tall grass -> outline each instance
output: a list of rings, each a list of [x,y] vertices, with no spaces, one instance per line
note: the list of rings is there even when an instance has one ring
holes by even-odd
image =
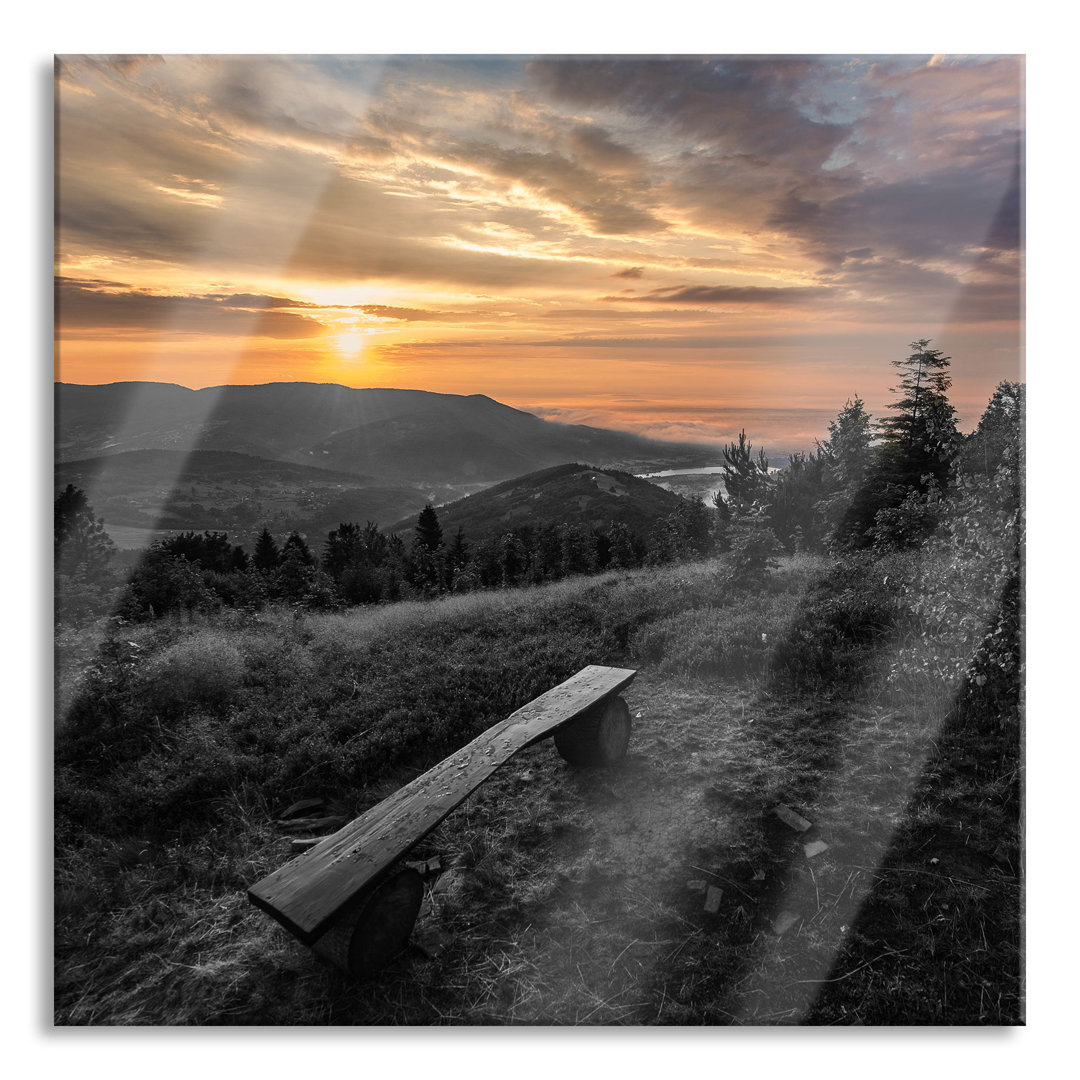
[[[954,815],[1015,857],[1016,776],[985,751],[985,736],[936,725],[957,688],[919,658],[961,648],[926,602],[938,586],[910,554],[832,562],[804,557],[789,559],[755,592],[738,588],[724,559],[560,581],[556,584],[298,616],[288,609],[189,615],[110,629],[102,647],[91,652],[76,634],[58,638],[56,837],[57,998],[63,1022],[143,1022],[149,1016],[185,1022],[296,1016],[291,979],[312,981],[304,1023],[356,1018],[355,1000],[338,993],[243,899],[244,888],[283,861],[278,811],[297,798],[317,794],[356,814],[518,707],[589,663],[643,668],[634,693],[653,698],[654,716],[687,714],[650,731],[657,771],[642,772],[639,797],[673,796],[694,787],[698,751],[713,746],[708,808],[728,823],[711,864],[741,874],[724,862],[758,826],[750,811],[766,798],[832,807],[834,840],[866,846],[863,824],[890,799],[898,816],[936,739],[943,757],[930,759],[910,845],[954,827]],[[453,1005],[459,1023],[481,1016],[608,1022],[634,1013],[530,996],[528,979],[511,965],[531,962],[498,936],[512,931],[573,949],[581,915],[567,897],[587,898],[597,853],[575,847],[608,795],[593,782],[576,785],[552,762],[520,801],[521,779],[497,776],[476,803],[477,814],[489,800],[492,851],[484,855],[480,833],[458,823],[478,893],[444,902],[452,925],[469,935],[480,909],[493,936],[467,974],[468,995],[427,988]],[[672,987],[643,1014],[707,1023],[720,994],[694,984],[702,972],[739,1007],[725,964],[746,963],[759,936],[745,918],[723,952],[707,934],[670,947]],[[659,907],[625,940],[613,935],[595,973],[598,985],[644,942],[676,933]],[[374,989],[363,997],[365,1015],[396,1023],[431,1014],[401,979],[393,1008]],[[528,927],[563,896],[567,932]],[[1012,934],[1015,902],[1009,898],[992,922]],[[875,985],[871,1015],[889,1016],[888,992]],[[547,877],[532,874],[539,847],[554,852]],[[866,929],[865,960],[873,960],[883,922]],[[494,996],[474,1015],[464,1002],[487,987]],[[992,1015],[1011,1015],[1013,987]],[[160,952],[175,961],[163,989]],[[935,803],[937,782],[948,784],[951,802]],[[642,847],[640,837],[627,836],[623,858]],[[852,1004],[849,994],[827,1016],[830,1023]],[[669,993],[686,999],[682,1012],[664,1004]],[[555,799],[561,812],[529,815]],[[212,1007],[199,1001],[200,986],[216,995]],[[923,933],[913,913],[902,933]],[[639,854],[646,861],[661,858],[648,844]],[[666,911],[672,898],[648,896]]]
[[[314,789],[354,804],[375,800],[379,783],[432,762],[587,664],[648,664],[670,674],[762,675],[768,667],[770,643],[780,639],[810,570],[806,561],[789,565],[761,604],[746,606],[731,590],[721,566],[712,562],[653,571],[630,571],[524,589],[473,594],[297,617],[291,611],[271,610],[242,617],[198,616],[121,629],[91,662],[60,666],[60,699],[72,703],[57,723],[57,828],[71,839],[88,830],[113,836],[150,827],[181,836],[241,807],[263,806]]]

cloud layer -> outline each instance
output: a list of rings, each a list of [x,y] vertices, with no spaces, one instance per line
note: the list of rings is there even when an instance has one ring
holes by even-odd
[[[74,56],[57,61],[57,316],[71,380],[103,381],[119,373],[185,382],[201,377],[214,341],[248,340],[245,356],[261,351],[260,369],[288,378],[297,355],[335,381],[402,381],[402,357],[440,354],[423,376],[510,398],[517,386],[496,358],[481,370],[475,357],[528,346],[622,344],[638,365],[649,354],[658,387],[676,377],[665,350],[712,349],[719,366],[754,341],[812,342],[828,330],[869,346],[866,385],[887,390],[887,364],[913,337],[935,337],[951,348],[978,340],[983,352],[956,385],[973,400],[988,396],[997,378],[1018,376],[1023,173],[1022,66],[1018,57],[733,57],[645,58]],[[850,370],[808,347],[801,361],[835,382],[839,403],[850,393]],[[360,337],[365,342],[366,370],[351,369]],[[584,378],[579,366],[564,369],[568,387]],[[185,370],[195,349],[203,366]]]

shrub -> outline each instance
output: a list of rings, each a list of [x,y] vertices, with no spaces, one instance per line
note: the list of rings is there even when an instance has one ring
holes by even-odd
[[[224,635],[203,633],[170,646],[142,667],[139,676],[142,690],[152,707],[171,714],[182,713],[196,706],[220,710],[232,700],[240,689],[245,670],[243,658],[236,644]]]
[[[728,560],[732,585],[745,590],[759,589],[764,585],[770,573],[779,567],[778,557],[783,553],[783,548],[763,518],[755,515],[746,515],[734,519],[727,530]]]
[[[203,575],[195,564],[182,557],[155,552],[147,556],[132,577],[127,596],[121,606],[120,612],[124,617],[137,621],[176,611],[213,611],[220,607],[220,600],[203,579]]]
[[[907,614],[906,585],[911,576],[911,559],[898,555],[883,559],[859,552],[843,559],[807,591],[790,627],[774,653],[772,675],[778,685],[802,689],[824,689],[851,692],[867,686],[882,648],[891,641]]]

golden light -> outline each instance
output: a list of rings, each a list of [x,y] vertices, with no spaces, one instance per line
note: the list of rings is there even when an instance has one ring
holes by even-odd
[[[333,339],[338,351],[347,357],[354,358],[360,354],[365,348],[367,335],[361,332],[351,331],[338,334]]]

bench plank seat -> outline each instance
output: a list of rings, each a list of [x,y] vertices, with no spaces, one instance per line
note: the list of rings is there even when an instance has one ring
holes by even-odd
[[[247,892],[251,903],[270,914],[305,944],[312,945],[341,913],[362,900],[362,892],[425,837],[499,767],[519,752],[628,686],[637,671],[592,665],[520,708],[511,715],[359,817],[251,887]]]

